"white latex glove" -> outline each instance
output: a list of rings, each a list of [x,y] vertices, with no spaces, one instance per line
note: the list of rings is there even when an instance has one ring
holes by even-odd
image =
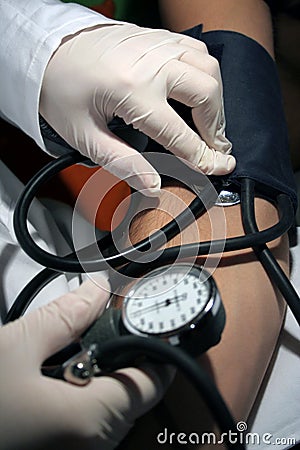
[[[143,157],[109,131],[107,125],[115,115],[120,117],[175,154],[185,159],[207,174],[223,175],[231,172],[235,166],[235,159],[230,155],[231,145],[224,133],[225,124],[220,69],[217,60],[210,56],[204,43],[190,37],[164,30],[142,28],[131,24],[103,25],[95,29],[85,30],[74,36],[70,36],[58,49],[49,62],[44,77],[40,102],[40,112],[46,120],[70,145],[102,166],[113,161],[114,174],[123,179],[137,189],[148,188],[154,193],[160,186],[160,177]],[[200,136],[191,129],[167,103],[170,97],[191,107],[194,121]],[[122,157],[134,154],[135,158],[122,161]]]
[[[109,376],[93,379],[88,385],[79,387],[60,380],[41,375],[40,368],[43,361],[60,349],[69,344],[86,329],[105,307],[107,296],[103,290],[90,281],[86,281],[78,289],[0,329],[1,380],[0,385],[0,446],[2,450],[42,449],[74,449],[68,438],[72,437],[77,444],[83,440],[84,445],[80,448],[112,449],[121,441],[133,424],[136,418],[151,408],[161,397],[170,379],[165,368],[154,369],[149,363],[144,369],[129,368],[120,370]],[[53,441],[53,447],[49,444]]]

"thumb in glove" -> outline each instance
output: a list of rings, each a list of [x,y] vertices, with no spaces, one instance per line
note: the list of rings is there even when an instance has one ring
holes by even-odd
[[[43,376],[40,370],[43,361],[78,338],[104,309],[108,298],[108,282],[101,277],[96,284],[90,281],[84,282],[79,288],[9,324],[0,329],[1,376],[0,392],[1,402],[0,422],[2,450],[30,448],[47,449],[73,448],[72,443],[82,441],[87,445],[97,444],[102,449],[113,449],[126,434],[137,418],[149,409],[160,399],[169,380],[167,372],[163,367],[156,369],[150,365],[144,368],[132,368],[122,369],[107,376],[95,378],[86,386],[75,386],[64,381]]]

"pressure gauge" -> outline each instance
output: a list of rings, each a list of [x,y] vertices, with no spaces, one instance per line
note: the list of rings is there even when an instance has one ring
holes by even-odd
[[[141,336],[164,339],[173,345],[183,347],[193,354],[199,354],[219,342],[225,323],[225,313],[217,287],[211,275],[200,266],[186,263],[180,263],[161,267],[151,271],[136,281],[124,298],[122,309],[122,321],[125,328],[129,333]]]
[[[198,265],[185,263],[177,263],[150,270],[131,284],[127,291],[122,289],[122,296],[113,294],[111,298],[107,309],[81,337],[81,345],[83,349],[88,349],[87,355],[92,355],[89,360],[80,361],[72,359],[65,368],[68,379],[72,378],[72,382],[78,378],[81,384],[86,378],[86,373],[95,372],[94,368],[91,372],[90,367],[95,367],[98,371],[98,360],[96,366],[94,362],[103,344],[117,337],[131,335],[163,340],[173,346],[181,348],[193,356],[198,356],[219,342],[225,325],[225,311],[215,282],[211,274]],[[115,370],[128,364],[131,357],[134,362],[136,355],[134,350],[128,354],[108,355],[105,361],[101,355],[99,363],[102,370]]]

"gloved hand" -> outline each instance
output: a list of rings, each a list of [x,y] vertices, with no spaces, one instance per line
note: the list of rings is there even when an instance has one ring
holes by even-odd
[[[138,189],[149,188],[149,196],[160,188],[160,179],[157,173],[143,157],[109,131],[106,124],[117,115],[178,156],[183,158],[206,173],[219,175],[231,172],[235,166],[235,159],[230,155],[231,145],[224,133],[225,124],[220,70],[218,62],[210,56],[204,43],[186,36],[164,30],[142,28],[131,24],[103,25],[93,29],[88,29],[67,38],[52,57],[45,72],[40,101],[40,113],[51,126],[73,147],[100,165],[110,163],[110,171],[122,179],[127,179],[128,183]],[[178,115],[167,101],[170,97],[191,107],[194,121],[199,133],[195,133]],[[136,154],[135,159],[122,157]]]
[[[95,378],[86,386],[76,386],[61,380],[41,376],[40,367],[43,361],[60,349],[69,344],[86,329],[104,308],[107,296],[103,290],[90,281],[86,281],[76,290],[14,322],[9,323],[0,329],[1,379],[0,388],[1,406],[0,410],[1,450],[16,449],[73,449],[67,438],[73,438],[78,443],[83,439],[85,449],[89,449],[92,444],[103,450],[115,448],[118,442],[125,436],[137,417],[149,410],[161,397],[167,384],[170,380],[168,370],[162,367],[156,369],[150,364],[141,369],[131,368],[119,370],[110,376]]]

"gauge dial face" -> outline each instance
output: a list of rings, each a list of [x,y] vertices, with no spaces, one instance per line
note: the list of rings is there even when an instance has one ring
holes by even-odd
[[[179,264],[167,266],[154,270],[149,274],[139,280],[127,295],[124,300],[123,307],[123,318],[125,326],[131,331],[143,334],[162,334],[175,332],[184,327],[193,324],[193,320],[202,313],[210,299],[211,295],[211,283],[207,276],[200,267],[186,264]]]

